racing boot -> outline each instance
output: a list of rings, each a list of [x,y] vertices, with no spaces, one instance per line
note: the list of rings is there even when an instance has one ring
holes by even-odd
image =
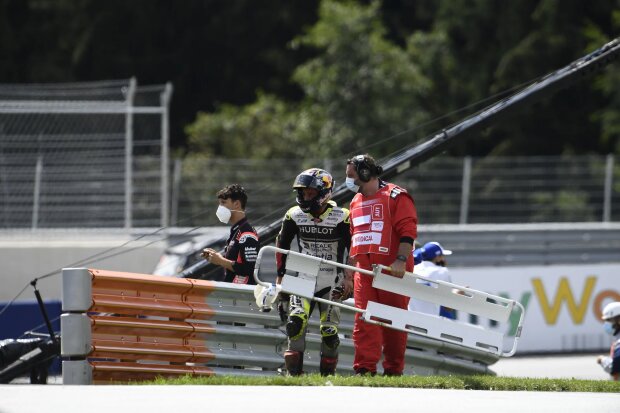
[[[334,358],[322,356],[320,362],[320,372],[321,376],[324,376],[335,375],[337,363],[338,363],[338,357]]]
[[[284,354],[285,366],[287,371],[290,376],[300,376],[303,372],[303,353],[298,351],[286,350]]]

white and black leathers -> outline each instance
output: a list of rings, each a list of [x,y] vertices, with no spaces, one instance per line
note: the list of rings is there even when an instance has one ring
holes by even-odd
[[[344,253],[350,246],[349,209],[338,207],[334,201],[329,201],[327,209],[319,216],[315,218],[311,213],[303,212],[299,206],[295,206],[289,209],[285,215],[281,229],[276,241],[277,248],[290,249],[293,239],[297,237],[299,251],[306,254],[337,262],[343,262]],[[331,289],[341,282],[341,277],[334,266],[321,265],[315,291],[319,291],[327,287]],[[286,255],[278,254],[277,259],[278,276],[283,276],[285,272]]]

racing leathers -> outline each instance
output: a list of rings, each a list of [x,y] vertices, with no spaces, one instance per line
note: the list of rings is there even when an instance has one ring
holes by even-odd
[[[289,250],[293,239],[297,237],[299,252],[332,261],[343,262],[345,252],[350,246],[349,210],[337,206],[335,202],[329,201],[324,212],[317,217],[302,211],[299,206],[292,207],[286,213],[276,241],[276,247]],[[280,303],[285,307],[289,306],[286,329],[288,338],[288,348],[285,354],[286,367],[290,375],[298,375],[302,373],[307,323],[316,302],[291,294],[289,302]],[[337,365],[339,340],[337,327],[339,323],[340,308],[318,302],[320,314],[321,350],[320,372],[324,375],[334,374]],[[339,299],[338,294],[332,292],[340,289],[344,278],[344,273],[338,268],[321,263],[319,274],[316,278],[315,296],[334,301]],[[276,254],[279,282],[285,274],[287,256],[283,254]],[[299,277],[310,279],[314,281],[315,277],[298,273]]]
[[[350,255],[358,268],[372,270],[372,264],[391,265],[397,258],[400,242],[414,242],[417,235],[417,215],[413,200],[406,190],[393,184],[380,181],[379,189],[372,197],[357,193],[351,202],[351,231],[352,235]],[[355,351],[354,366],[355,372],[375,374],[382,350],[384,356],[383,367],[385,375],[402,375],[404,367],[404,354],[406,349],[407,333],[373,324],[364,322],[358,312],[355,317],[353,336]],[[368,301],[375,302],[407,310],[408,297],[372,287],[372,276],[356,272],[354,276],[354,289],[355,307],[366,310]],[[405,267],[407,271],[413,271],[413,256],[409,253]]]
[[[249,223],[245,217],[231,227],[230,235],[227,241],[224,256],[229,260],[233,261],[233,271],[225,270],[225,277],[223,281],[238,284],[256,284],[253,275],[259,247],[259,240],[255,229]]]

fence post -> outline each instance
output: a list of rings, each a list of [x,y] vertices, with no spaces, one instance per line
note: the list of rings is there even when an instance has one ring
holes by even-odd
[[[173,88],[171,83],[169,81],[165,86],[164,90],[161,94],[160,99],[162,108],[161,123],[161,138],[162,142],[161,155],[162,156],[161,163],[161,227],[167,228],[170,223],[170,215],[169,210],[170,206],[169,189],[169,177],[170,173],[169,168],[169,108],[170,100]]]
[[[39,217],[40,199],[41,176],[42,174],[42,155],[39,155],[36,164],[34,181],[33,200],[32,222],[31,229],[36,230],[38,226]]]
[[[610,222],[611,216],[612,197],[613,181],[614,162],[614,158],[613,154],[608,154],[606,158],[605,178],[604,183],[604,195],[603,216],[602,218],[603,222]]]
[[[462,194],[461,199],[460,211],[459,224],[466,224],[468,220],[468,214],[470,193],[471,177],[471,167],[472,161],[470,156],[465,156],[463,162]]]
[[[136,79],[132,77],[129,83],[129,87],[127,91],[126,103],[125,134],[126,138],[125,147],[125,229],[130,229],[132,226],[132,194],[133,190],[132,185],[133,173],[132,175],[133,167],[132,163],[133,161],[133,105],[136,91],[137,83]]]
[[[177,158],[174,162],[174,166],[172,179],[171,200],[171,214],[170,212],[171,220],[171,225],[178,226],[178,214],[180,198],[181,173],[182,171],[182,160]]]

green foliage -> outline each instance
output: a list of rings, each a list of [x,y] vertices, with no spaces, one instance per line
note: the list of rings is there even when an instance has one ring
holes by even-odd
[[[608,100],[608,104],[597,109],[593,112],[591,117],[592,121],[600,123],[601,127],[601,134],[599,140],[600,145],[609,149],[610,152],[616,153],[620,153],[620,72],[616,66],[607,67],[607,70],[594,81],[593,88],[601,93]],[[609,42],[612,39],[603,32],[601,28],[592,23],[588,23],[584,30],[584,35],[592,46]],[[616,9],[612,13],[612,26],[616,32],[620,32],[620,1],[618,0]]]
[[[593,380],[517,378],[476,375],[468,376],[406,376],[396,377],[342,376],[322,377],[316,373],[297,377],[274,376],[268,377],[234,377],[230,376],[192,377],[188,376],[174,379],[166,379],[162,378],[144,384],[175,385],[227,385],[266,386],[270,385],[279,386],[355,386],[401,388],[447,389],[474,390],[523,391],[580,392],[598,392],[615,393],[620,392],[620,382]]]
[[[217,112],[200,114],[195,122],[187,128],[192,150],[212,155],[231,157],[252,157],[264,159],[275,156],[307,157],[312,156],[328,156],[347,152],[356,147],[362,148],[382,137],[413,127],[426,117],[422,102],[429,85],[418,68],[408,57],[404,50],[385,39],[385,29],[378,15],[379,3],[362,6],[354,2],[338,2],[327,0],[321,3],[318,23],[292,42],[293,48],[308,47],[319,49],[318,56],[299,66],[292,78],[306,94],[300,103],[293,103],[260,93],[255,103],[240,107],[222,105]],[[400,144],[392,142],[378,149],[378,154],[385,154],[401,148]]]
[[[257,101],[252,104],[240,107],[228,104],[222,105],[216,113],[200,113],[196,121],[186,128],[191,152],[200,156],[216,155],[231,158],[245,158],[252,157],[266,159],[276,156],[295,148],[291,148],[291,141],[286,132],[297,127],[294,116],[284,102],[271,95],[260,94]]]
[[[174,82],[171,121],[173,147],[185,146],[188,133],[192,152],[203,151],[206,156],[241,156],[267,159],[273,156],[328,156],[334,158],[367,149],[380,158],[464,117],[467,111],[449,114],[542,76],[601,46],[620,34],[620,0],[579,1],[523,0],[516,2],[493,2],[486,0],[421,0],[410,2],[346,0],[277,0],[220,2],[216,0],[171,2],[157,0],[109,1],[81,0],[5,0],[0,3],[0,83],[72,81],[137,77],[142,84]],[[450,155],[546,155],[620,152],[620,73],[617,62],[592,81],[584,81],[525,109],[519,114],[450,149]],[[420,131],[405,133],[439,116],[443,119]]]
[[[321,109],[329,125],[318,133],[318,140],[323,153],[346,153],[356,147],[364,147],[379,139],[413,127],[427,118],[423,103],[429,84],[417,65],[409,59],[405,51],[385,38],[385,28],[378,15],[379,2],[374,2],[367,6],[362,6],[353,2],[337,2],[329,0],[321,3],[318,22],[307,34],[296,39],[297,43],[321,49],[319,55],[300,66],[292,76],[306,93],[307,104]],[[401,148],[396,144],[390,143],[376,150],[381,155]]]
[[[532,206],[533,212],[530,218],[531,222],[556,222],[559,220],[567,222],[590,222],[596,220],[592,206],[589,200],[588,194],[582,191],[570,190],[562,190],[554,193],[548,192],[535,192],[529,195],[528,203]]]
[[[430,119],[458,111],[425,131],[425,135],[467,115],[461,108],[480,102],[497,93],[522,85],[563,66],[608,41],[618,30],[617,0],[593,4],[536,0],[504,4],[485,1],[447,1],[412,9],[420,14],[395,20],[394,11],[381,1],[372,2],[323,0],[320,4],[317,22],[290,43],[294,50],[314,49],[316,54],[295,69],[292,79],[304,93],[303,99],[293,103],[273,96],[269,99],[260,94],[256,103],[235,110],[222,106],[217,113],[201,115],[191,130],[192,140],[209,132],[210,154],[229,156],[239,153],[235,148],[250,135],[260,136],[264,146],[280,145],[271,149],[260,148],[245,156],[342,156],[369,148],[380,158],[413,143],[411,131]],[[620,74],[612,67],[593,82],[583,82],[522,110],[522,114],[495,125],[476,139],[458,144],[449,151],[454,155],[507,155],[605,153],[617,150],[620,131]],[[400,45],[392,39],[384,21],[392,22],[404,42]],[[228,133],[225,128],[207,127],[209,123],[224,123],[226,117],[236,125]],[[408,38],[403,36],[407,20],[425,28],[412,27]],[[389,19],[382,19],[385,10]]]
[[[618,30],[611,27],[611,11],[618,8],[618,0],[593,3],[531,0],[516,2],[460,1],[442,2],[435,16],[433,30],[413,33],[409,40],[411,53],[422,65],[422,70],[434,81],[430,108],[433,116],[439,116],[497,93],[531,81],[567,64],[604,43],[605,36],[617,36]],[[608,153],[616,148],[611,142],[597,141],[601,131],[601,118],[596,119],[590,115],[602,111],[607,120],[614,124],[614,115],[608,111],[613,107],[591,83],[586,81],[575,85],[536,104],[521,109],[519,114],[496,124],[476,139],[471,139],[452,148],[450,152],[455,155],[513,155],[580,154],[589,152]],[[602,35],[594,41],[586,36],[587,29],[596,31]],[[617,72],[617,68],[610,67],[606,73]],[[452,122],[462,118],[460,114],[451,118]]]

